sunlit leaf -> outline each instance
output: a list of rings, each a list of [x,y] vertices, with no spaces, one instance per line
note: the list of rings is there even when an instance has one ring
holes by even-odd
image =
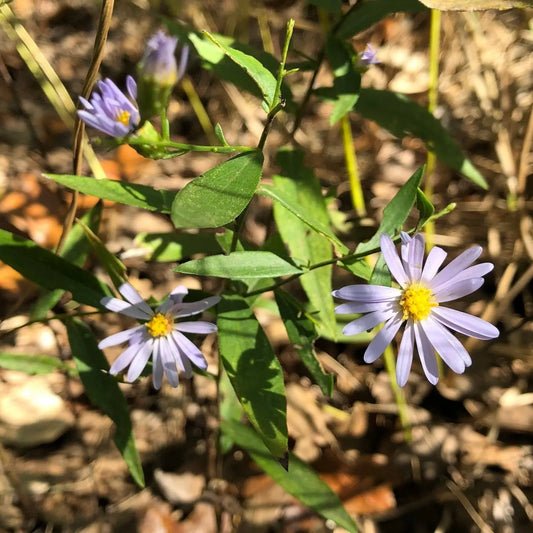
[[[66,372],[72,376],[77,375],[76,369],[56,357],[45,355],[35,354],[23,354],[0,352],[0,368],[18,371],[33,375],[48,374],[56,370]]]
[[[303,153],[299,151],[280,150],[276,159],[281,168],[281,174],[274,176],[274,188],[282,197],[291,199],[291,205],[299,206],[299,212],[306,213],[308,218],[317,221],[320,227],[329,228],[329,219],[325,200],[319,183],[312,170],[304,166]],[[308,225],[279,203],[274,202],[274,215],[281,237],[288,248],[293,259],[303,263],[313,264],[330,260],[333,256],[332,244],[322,235],[311,229]],[[330,338],[336,335],[336,326],[333,300],[331,294],[331,264],[305,273],[300,279],[302,285],[309,299],[313,313],[317,314],[319,333],[327,332]]]
[[[151,211],[156,211],[162,213],[170,213],[172,203],[176,193],[171,191],[161,190],[157,190],[149,186],[114,180],[72,175],[44,174],[44,176],[57,182],[71,189],[100,198],[115,201],[115,202],[142,208]]]
[[[254,195],[261,176],[262,166],[262,153],[246,153],[228,160],[188,183],[176,196],[172,206],[172,221],[177,228],[216,228],[232,222],[246,207]]]
[[[274,253],[263,251],[244,251],[240,252],[234,252],[228,255],[214,255],[187,262],[177,267],[175,271],[186,274],[212,276],[233,279],[242,279],[267,278],[291,275],[301,273],[302,270],[282,259]]]
[[[63,289],[71,292],[74,300],[95,307],[99,307],[101,298],[112,295],[108,288],[90,273],[45,249],[38,246],[33,242],[0,229],[0,260],[4,262],[16,270],[26,278],[47,289]]]

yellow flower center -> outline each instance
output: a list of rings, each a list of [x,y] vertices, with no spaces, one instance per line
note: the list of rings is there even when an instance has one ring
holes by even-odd
[[[127,111],[125,110],[118,114],[116,120],[126,126],[129,126],[130,113]]]
[[[146,323],[146,326],[150,335],[153,337],[159,337],[168,335],[172,331],[173,325],[173,320],[167,316],[166,316],[161,313],[157,313],[150,321]]]
[[[438,305],[434,300],[431,290],[418,283],[414,283],[404,290],[400,299],[400,306],[402,307],[404,320],[411,318],[416,322],[427,318],[430,313],[432,308]]]

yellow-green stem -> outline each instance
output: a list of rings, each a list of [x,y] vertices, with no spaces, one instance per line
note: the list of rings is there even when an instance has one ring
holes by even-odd
[[[407,442],[411,442],[412,438],[412,428],[407,409],[407,405],[403,389],[397,384],[396,375],[396,367],[395,356],[392,348],[389,344],[384,352],[384,359],[385,367],[390,379],[391,385],[395,398],[395,402],[397,406],[399,418],[403,429],[405,438]]]
[[[438,105],[439,56],[440,52],[441,11],[435,9],[431,9],[430,44],[429,79],[428,104],[428,111],[433,115]],[[436,160],[434,152],[428,152],[425,181],[425,187],[424,191],[429,200],[432,201],[433,193],[433,175],[435,168]],[[429,221],[425,228],[427,248],[432,247],[434,232],[434,223]]]
[[[366,211],[362,189],[358,171],[357,158],[353,145],[353,140],[350,121],[348,115],[344,115],[340,121],[347,173],[349,178],[351,197],[354,208],[358,216],[362,217],[366,215]]]
[[[210,144],[214,145],[219,144],[215,134],[213,126],[197,92],[189,77],[185,76],[181,81],[181,85],[188,98],[190,103],[207,138]]]

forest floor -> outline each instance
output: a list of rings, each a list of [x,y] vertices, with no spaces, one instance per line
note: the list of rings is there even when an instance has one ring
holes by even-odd
[[[525,139],[533,101],[533,9],[500,12],[443,14],[438,116],[490,184],[486,192],[440,164],[435,170],[433,202],[439,210],[455,201],[457,208],[437,221],[433,241],[455,255],[476,243],[484,247],[483,259],[495,264],[482,289],[464,302],[462,309],[496,323],[502,333],[496,341],[467,343],[474,362],[464,375],[447,374],[436,387],[429,385],[416,365],[405,389],[413,439],[405,439],[388,376],[380,362],[367,366],[361,357],[365,346],[318,340],[317,351],[325,370],[336,375],[333,397],[322,396],[289,346],[281,319],[263,309],[257,313],[286,372],[289,432],[293,451],[318,471],[355,517],[362,533],[499,532],[532,532],[533,512],[533,288],[532,157]],[[217,423],[215,383],[199,374],[174,389],[166,383],[156,392],[149,378],[121,386],[130,406],[136,440],[147,481],[146,488],[137,488],[113,443],[113,423],[90,404],[78,379],[59,372],[33,376],[0,368],[0,419],[13,408],[12,417],[36,425],[10,438],[0,420],[0,524],[0,532],[59,532],[286,533],[331,531],[331,527],[289,496],[237,448],[226,454],[217,476],[209,468]],[[50,249],[57,245],[70,194],[42,177],[42,173],[71,173],[71,131],[60,120],[6,33],[0,31],[0,227],[23,235]],[[330,104],[312,100],[296,139],[306,150],[306,165],[314,170],[326,191],[334,190],[347,217],[338,225],[349,248],[376,229],[384,205],[427,158],[423,142],[413,138],[399,139],[353,114],[352,127],[368,215],[360,219],[352,209],[340,130],[329,126]],[[91,57],[99,3],[79,0],[16,0],[10,5],[59,75],[74,100],[80,92]],[[273,9],[257,1],[208,0],[183,4],[179,17],[198,29],[233,35],[262,49],[259,25],[266,22],[277,58],[287,19],[296,19],[294,48],[315,57],[324,37],[315,9],[298,0]],[[381,62],[363,76],[363,85],[394,90],[427,105],[429,13],[389,17],[354,40],[357,51],[371,41]],[[127,266],[130,280],[145,296],[164,297],[177,283],[173,262],[153,261],[137,236],[144,232],[169,232],[173,229],[168,217],[107,203],[100,236]],[[58,321],[36,324],[6,336],[7,331],[27,321],[38,291],[5,266],[0,266],[0,352],[49,354],[70,360],[65,328]],[[214,78],[194,57],[186,73],[213,123],[220,123],[230,144],[257,144],[265,117],[257,100]],[[147,161],[126,146],[113,151],[95,148],[109,177],[175,190],[223,160],[224,156],[195,154],[160,162]],[[149,1],[117,1],[101,74],[122,85],[142,53],[146,39],[159,27],[157,12],[149,12]],[[176,88],[170,110],[171,134],[177,141],[202,144],[209,142],[182,87]],[[271,204],[262,198],[253,202],[245,232],[251,242],[261,242],[268,230]],[[34,433],[54,431],[53,422],[41,428],[29,414],[48,401],[55,413],[59,437],[47,444],[34,444]],[[276,172],[274,157],[282,141],[283,116],[266,143],[265,180]],[[100,340],[127,322],[91,316],[87,321]],[[214,371],[217,367],[215,339],[209,336],[201,347]],[[309,76],[297,73],[291,80],[296,99],[302,98]],[[350,277],[341,270],[335,271],[334,288],[349,283]],[[332,74],[326,66],[319,73],[316,85],[328,85]],[[179,278],[188,288],[201,288],[198,278]],[[213,292],[219,287],[212,280],[202,287]],[[94,200],[81,200],[81,209],[87,209]]]

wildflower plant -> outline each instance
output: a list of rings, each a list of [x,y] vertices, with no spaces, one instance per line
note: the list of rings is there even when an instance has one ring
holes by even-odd
[[[126,81],[128,95],[124,94],[110,78],[97,82],[97,88],[93,93],[89,101],[80,96],[80,101],[85,108],[78,111],[78,115],[87,125],[112,137],[121,138],[131,133],[140,125],[140,115],[137,102],[137,85],[133,77],[127,76]]]
[[[183,333],[208,334],[216,331],[216,325],[203,321],[175,321],[181,318],[201,313],[206,309],[217,304],[220,299],[217,295],[191,304],[182,301],[188,290],[183,286],[179,286],[174,289],[164,303],[153,310],[129,283],[124,283],[118,289],[126,301],[111,297],[104,297],[101,302],[103,306],[112,311],[141,320],[143,324],[112,335],[101,341],[98,346],[101,349],[128,342],[128,347],[114,362],[109,371],[113,376],[128,367],[127,380],[133,382],[140,376],[151,355],[153,355],[153,384],[156,389],[160,389],[164,373],[172,386],[177,387],[179,382],[177,368],[189,379],[192,375],[191,362],[202,370],[206,370],[207,362],[197,347],[186,337]]]
[[[435,386],[439,376],[435,351],[452,370],[460,374],[472,363],[470,356],[460,342],[451,334],[450,329],[462,334],[485,340],[496,338],[500,332],[491,324],[470,314],[440,305],[463,297],[477,290],[483,283],[483,276],[493,269],[491,262],[470,266],[482,252],[481,247],[475,246],[464,252],[439,271],[447,255],[443,248],[433,247],[424,263],[425,240],[422,234],[417,234],[412,238],[406,233],[402,233],[401,255],[396,253],[392,239],[386,234],[380,236],[380,247],[387,266],[400,288],[375,285],[351,285],[332,292],[334,296],[351,302],[337,306],[336,314],[354,314],[364,313],[362,317],[352,321],[342,329],[345,335],[355,335],[383,323],[383,327],[376,335],[365,351],[364,362],[371,363],[380,357],[401,327],[405,326],[398,353],[396,376],[399,386],[405,385],[409,376],[415,348],[417,349],[424,372],[428,380]]]
[[[401,386],[407,382],[416,348],[426,377],[435,385],[438,378],[437,353],[454,372],[465,372],[472,359],[452,332],[489,340],[499,335],[496,327],[447,305],[479,289],[492,267],[491,263],[471,264],[482,254],[480,246],[471,247],[441,269],[446,253],[434,246],[424,261],[423,226],[449,213],[453,205],[438,212],[419,188],[424,170],[420,169],[403,183],[380,217],[372,237],[366,241],[358,227],[339,223],[347,214],[334,199],[336,191],[321,181],[304,160],[312,148],[300,139],[298,150],[289,142],[271,148],[280,112],[285,115],[277,138],[292,139],[319,101],[325,101],[332,126],[341,119],[348,130],[354,112],[398,136],[419,136],[440,160],[481,191],[489,186],[438,120],[407,96],[360,86],[366,67],[378,61],[370,45],[359,58],[351,39],[388,14],[413,8],[411,2],[359,2],[344,10],[338,2],[327,3],[331,24],[317,58],[304,57],[292,44],[294,21],[288,21],[279,57],[227,36],[211,34],[173,20],[149,41],[133,78],[126,77],[126,94],[109,78],[98,82],[90,98],[82,99],[78,116],[85,124],[112,138],[113,145],[128,144],[152,159],[171,158],[201,151],[209,162],[212,153],[229,155],[178,190],[76,174],[46,174],[47,178],[71,190],[167,217],[175,228],[164,235],[148,232],[137,236],[134,248],[147,250],[146,260],[162,263],[178,286],[161,305],[154,308],[129,284],[126,266],[108,249],[100,224],[104,207],[101,201],[71,227],[76,214],[75,200],[65,223],[65,239],[56,254],[6,230],[0,230],[0,259],[44,289],[31,320],[62,320],[66,326],[73,359],[88,397],[117,423],[117,445],[137,483],[144,484],[142,465],[135,446],[128,407],[117,376],[124,373],[127,382],[135,382],[150,373],[154,388],[180,385],[179,373],[188,379],[199,369],[218,383],[219,391],[233,390],[220,395],[220,430],[225,438],[247,450],[260,466],[298,499],[351,533],[358,529],[339,499],[308,465],[291,455],[288,449],[287,411],[283,367],[255,311],[261,305],[280,315],[289,340],[311,378],[326,396],[333,393],[333,376],[323,370],[314,348],[316,338],[362,343],[361,333],[383,323],[383,329],[374,332],[363,359],[374,362],[402,329],[397,360],[397,381]],[[166,110],[173,86],[182,74],[189,50],[204,72],[238,91],[252,93],[264,126],[257,139],[249,144],[229,143],[216,115],[205,120],[199,99],[188,93],[212,143],[196,144],[174,141]],[[263,241],[250,243],[245,230],[252,202],[258,197],[271,208],[271,229]],[[191,335],[217,333],[219,368],[208,375],[204,358]],[[398,287],[366,284],[376,279],[367,259],[380,251]],[[209,281],[211,295],[198,301],[184,302],[183,275]],[[141,322],[112,336],[99,335],[109,313],[118,313]],[[333,291],[333,278],[341,269],[362,282]],[[357,172],[352,142],[340,143],[345,153],[349,173]],[[113,362],[101,350],[124,343],[124,350]],[[187,318],[208,309],[215,315],[214,323]],[[291,74],[298,70],[309,80],[303,90]],[[100,268],[82,268],[91,251]],[[344,338],[341,334],[343,314],[363,314],[344,325]],[[402,236],[400,256],[391,240]],[[178,67],[175,52],[178,41],[183,50]],[[330,80],[316,76],[321,68],[329,72]],[[336,309],[333,296],[347,300]],[[125,299],[116,297],[112,284]],[[148,266],[140,269],[150,278]]]

